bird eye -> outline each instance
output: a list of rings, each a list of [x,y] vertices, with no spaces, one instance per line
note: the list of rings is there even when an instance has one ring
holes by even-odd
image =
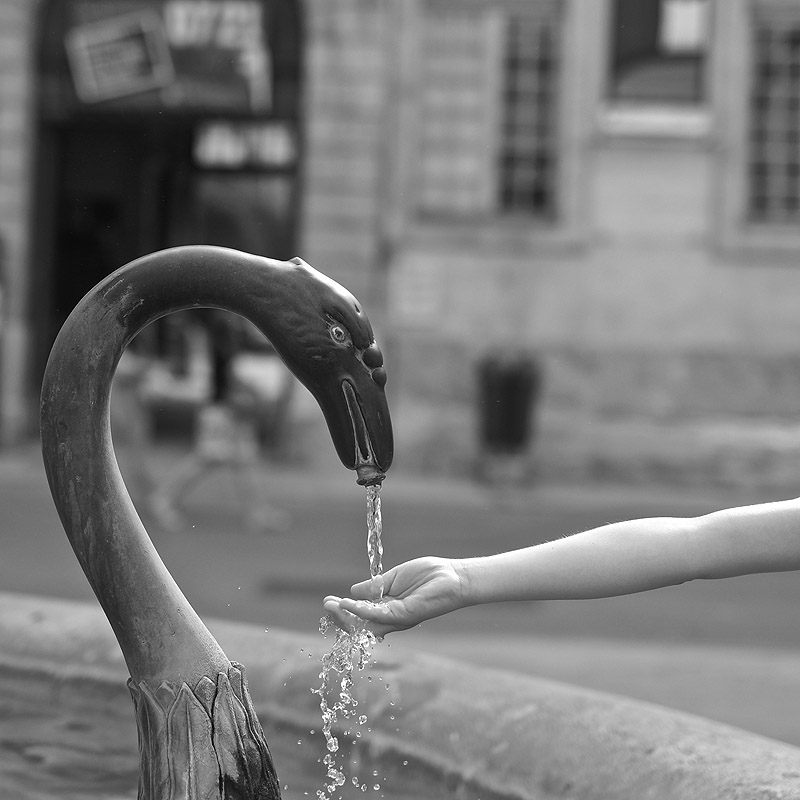
[[[338,325],[334,325],[330,327],[330,333],[331,337],[335,342],[340,343],[345,343],[348,339],[348,335],[346,330],[342,326]]]

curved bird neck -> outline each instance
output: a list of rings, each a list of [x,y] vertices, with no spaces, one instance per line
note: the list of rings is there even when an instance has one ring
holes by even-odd
[[[66,322],[54,345],[43,380],[41,418],[42,447],[46,472],[58,512],[77,557],[116,634],[133,679],[156,685],[163,679],[194,684],[204,675],[213,676],[228,670],[231,664],[188,602],[157,553],[138,516],[119,471],[112,444],[110,422],[110,394],[113,377],[123,350],[140,330],[159,317],[184,308],[213,306],[251,317],[256,297],[263,315],[264,303],[280,306],[282,263],[220,248],[184,247],[149,255],[110,275],[84,298]]]

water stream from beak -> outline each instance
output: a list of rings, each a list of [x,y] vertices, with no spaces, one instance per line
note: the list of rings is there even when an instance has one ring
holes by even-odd
[[[323,616],[318,630],[324,635],[333,627],[335,631],[335,640],[331,650],[322,657],[321,686],[311,691],[319,695],[322,718],[322,731],[326,741],[327,752],[322,761],[326,768],[327,783],[316,792],[318,800],[329,800],[346,782],[344,770],[337,762],[340,741],[333,733],[333,728],[340,715],[343,723],[348,726],[342,735],[361,738],[361,730],[352,731],[355,724],[360,728],[367,722],[366,714],[357,715],[358,699],[353,696],[354,673],[362,671],[372,663],[372,650],[379,639],[370,631],[363,627],[346,632],[335,626],[329,616]],[[380,484],[367,486],[367,549],[373,602],[378,602],[383,598],[384,584],[382,569],[382,521]],[[354,775],[351,779],[354,786],[366,791],[368,787]],[[338,697],[334,699],[337,682],[339,691]]]
[[[372,602],[378,602],[383,598],[384,584],[382,561],[383,552],[382,535],[382,517],[380,491],[381,484],[367,486],[367,549],[372,587]]]

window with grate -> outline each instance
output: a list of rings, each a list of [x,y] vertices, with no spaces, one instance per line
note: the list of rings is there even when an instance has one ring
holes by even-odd
[[[770,13],[765,7],[756,14],[753,30],[753,53],[751,91],[749,102],[748,171],[748,216],[753,223],[797,223],[800,219],[800,8],[790,16],[785,13]]]
[[[556,208],[557,128],[556,122],[557,94],[557,51],[554,26],[549,18],[512,16],[508,20],[504,64],[503,128],[500,143],[499,194],[501,209],[527,211],[542,217],[555,218]]]
[[[550,222],[557,217],[558,127],[559,5],[553,0],[532,1],[523,11],[496,5],[430,3],[422,36],[419,210],[439,215],[456,216],[521,213]]]

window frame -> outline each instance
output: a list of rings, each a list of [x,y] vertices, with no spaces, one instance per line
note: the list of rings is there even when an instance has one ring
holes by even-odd
[[[719,45],[714,55],[713,78],[714,113],[716,124],[715,171],[715,244],[729,256],[750,260],[754,257],[783,260],[800,252],[800,227],[797,223],[755,222],[749,218],[749,182],[748,173],[750,140],[748,132],[752,89],[752,69],[754,57],[753,38],[754,13],[758,7],[786,7],[786,3],[779,0],[723,0],[716,15],[716,34]],[[800,3],[796,11],[800,20]]]
[[[557,173],[554,183],[557,211],[554,220],[543,219],[525,211],[503,209],[500,205],[492,212],[473,214],[453,214],[428,211],[419,208],[413,188],[406,182],[409,192],[405,199],[407,224],[406,231],[410,244],[434,248],[451,246],[454,239],[471,248],[504,251],[560,250],[584,244],[587,233],[587,199],[585,159],[588,151],[587,139],[592,127],[593,90],[585,80],[586,65],[580,58],[569,57],[559,59],[557,82],[557,106],[555,124],[558,132]],[[501,9],[503,13],[524,14],[531,11],[531,0],[416,0],[418,24],[424,24],[426,10]],[[558,47],[561,54],[581,53],[587,34],[575,6],[598,0],[567,0],[561,5]],[[406,115],[406,164],[410,164],[409,151],[413,152],[420,138],[419,109]],[[414,54],[407,54],[406,68]],[[499,168],[495,175],[499,179]]]
[[[702,141],[709,138],[713,132],[714,111],[713,106],[715,68],[713,63],[717,40],[716,21],[718,7],[728,0],[710,0],[708,37],[709,43],[703,66],[706,95],[703,100],[691,102],[628,100],[613,97],[611,84],[612,80],[613,36],[612,26],[614,18],[615,0],[601,0],[596,4],[603,9],[597,13],[597,22],[604,33],[597,46],[602,50],[597,108],[596,130],[601,137],[616,138],[621,137],[660,138],[674,140]]]
[[[666,62],[688,61],[694,59],[700,62],[693,71],[699,85],[695,87],[696,96],[692,99],[681,100],[676,97],[659,99],[653,96],[646,95],[625,97],[620,95],[617,84],[619,76],[615,75],[617,51],[616,46],[620,28],[612,25],[616,20],[615,14],[619,11],[619,5],[622,0],[609,0],[608,51],[607,68],[606,101],[613,105],[625,104],[664,107],[691,108],[701,107],[708,104],[709,76],[708,64],[711,37],[710,23],[706,32],[709,40],[702,54],[687,52],[681,55],[677,54],[661,53],[656,42],[656,49],[651,55]],[[714,0],[694,0],[706,4],[706,12],[709,18],[713,15]],[[652,0],[659,8],[660,12],[664,12],[664,4],[671,0]],[[634,0],[638,4],[642,0]]]

